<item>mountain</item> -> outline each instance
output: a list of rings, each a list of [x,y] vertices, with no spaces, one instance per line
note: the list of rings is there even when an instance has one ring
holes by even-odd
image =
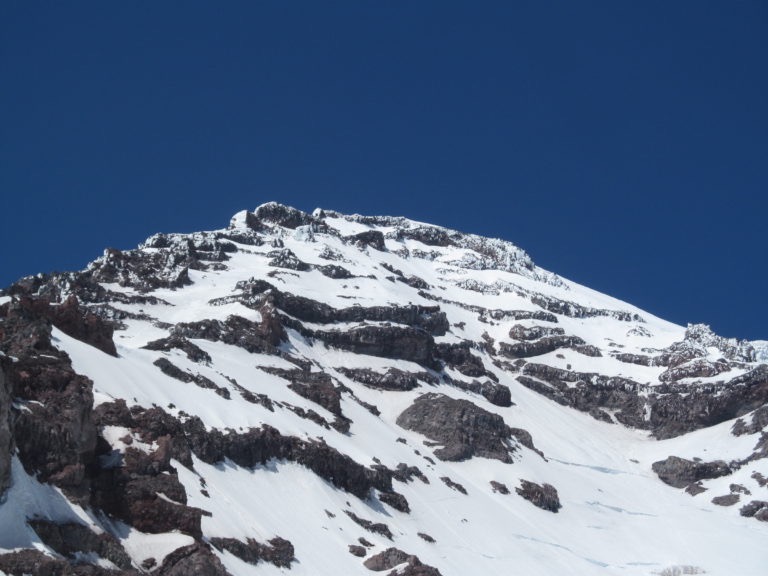
[[[108,249],[83,271],[27,276],[3,290],[0,303],[0,570],[8,574],[304,575],[375,574],[418,576],[484,574],[674,575],[679,574],[763,575],[768,556],[768,343],[722,338],[703,325],[680,327],[538,267],[522,249],[506,242],[395,217],[348,215],[319,209],[310,214],[273,202],[236,214],[227,227],[209,232],[153,235],[135,250]]]

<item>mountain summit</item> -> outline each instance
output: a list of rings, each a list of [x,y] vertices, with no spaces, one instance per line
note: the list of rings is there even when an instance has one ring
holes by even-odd
[[[768,343],[722,338],[703,325],[678,326],[542,269],[515,244],[395,217],[348,215],[320,208],[310,214],[275,202],[236,214],[225,229],[189,234],[155,234],[134,250],[108,249],[83,271],[29,276],[4,289],[0,301],[0,574],[120,575],[387,574],[392,576],[687,574],[763,576],[768,558]]]

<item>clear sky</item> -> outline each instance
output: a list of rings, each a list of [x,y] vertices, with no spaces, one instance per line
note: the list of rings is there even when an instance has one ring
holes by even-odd
[[[234,212],[272,199],[307,210],[320,206],[347,212],[400,215],[516,242],[541,266],[678,323],[706,322],[722,335],[768,339],[766,208],[768,204],[768,3],[723,1],[485,2],[419,1],[69,2],[5,0],[0,9],[0,286],[39,271],[79,269],[109,246],[129,249],[152,233],[222,228]]]

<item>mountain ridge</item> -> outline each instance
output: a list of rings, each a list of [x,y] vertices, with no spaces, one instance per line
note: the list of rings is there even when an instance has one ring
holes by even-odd
[[[678,326],[541,269],[515,244],[396,217],[348,215],[321,209],[308,213],[273,202],[236,214],[226,229],[188,234],[154,234],[135,250],[108,249],[83,271],[23,278],[3,291],[0,301],[1,420],[0,489],[6,490],[0,521],[8,535],[0,543],[0,570],[15,573],[45,562],[66,573],[154,573],[247,574],[393,571],[398,574],[462,574],[477,568],[502,574],[516,567],[531,575],[578,567],[578,573],[727,573],[737,561],[740,574],[757,574],[765,555],[756,543],[765,536],[768,374],[765,343],[722,338],[703,325]],[[702,543],[691,548],[682,536],[658,534],[666,522],[682,533],[697,528]],[[739,558],[726,561],[713,552],[725,543]],[[610,530],[610,546],[599,533]]]

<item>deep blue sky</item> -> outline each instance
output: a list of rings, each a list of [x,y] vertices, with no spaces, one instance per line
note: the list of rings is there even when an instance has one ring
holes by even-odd
[[[350,1],[346,2],[44,2],[8,0],[0,4],[0,285],[39,271],[79,269],[109,246],[129,249],[152,233],[224,227],[233,213],[273,199],[308,210],[321,206],[348,212],[400,215],[510,240],[527,250],[539,265],[679,323],[706,322],[726,336],[768,338],[766,209],[768,200],[768,3],[723,1],[551,2]]]

